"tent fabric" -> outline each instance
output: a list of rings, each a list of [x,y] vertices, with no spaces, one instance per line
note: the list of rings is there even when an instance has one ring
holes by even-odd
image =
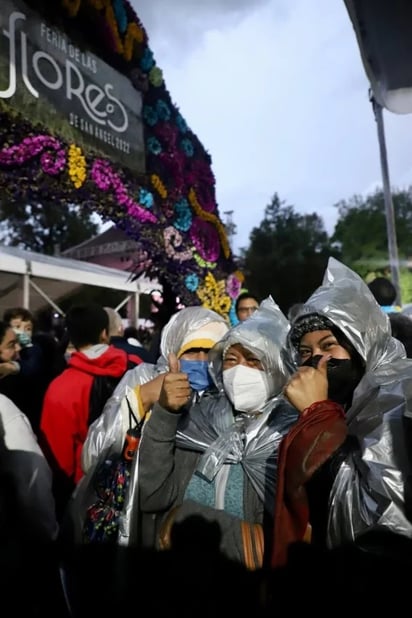
[[[352,23],[356,36],[364,68],[370,83],[374,98],[379,105],[393,113],[400,114],[412,113],[412,3],[408,0],[343,0]]]
[[[133,282],[130,279],[130,273],[74,259],[44,255],[14,247],[2,246],[0,250],[0,315],[6,308],[14,306],[24,306],[24,275],[28,275],[36,287],[40,288],[45,295],[58,305],[59,300],[71,294],[84,285],[88,285],[122,291],[128,294],[136,294],[149,292],[155,287],[159,287],[157,283],[141,278]],[[30,286],[29,297],[29,310],[36,311],[47,306],[48,302],[34,287]]]

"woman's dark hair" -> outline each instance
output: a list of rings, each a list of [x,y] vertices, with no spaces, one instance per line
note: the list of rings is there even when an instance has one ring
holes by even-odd
[[[0,321],[0,344],[2,343],[6,333],[10,326],[7,322],[3,321]]]
[[[4,313],[3,319],[6,323],[10,323],[14,319],[19,318],[23,321],[27,322],[30,321],[34,324],[34,318],[32,313],[28,309],[21,307],[11,308],[7,309]]]
[[[252,294],[248,292],[242,292],[237,298],[235,304],[235,309],[236,313],[238,312],[238,308],[241,301],[249,298],[253,300],[258,304],[260,303],[259,299],[253,294]]]
[[[94,345],[99,343],[101,334],[103,330],[108,331],[109,325],[109,318],[107,312],[99,305],[91,303],[86,305],[71,307],[67,313],[66,318],[66,325],[69,337],[71,342],[76,349],[89,345]]]
[[[365,361],[349,340],[339,328],[334,325],[331,329],[338,342],[344,349],[348,351],[351,359],[356,367],[364,373],[365,369]]]
[[[397,294],[396,289],[392,282],[388,278],[384,277],[378,277],[368,284],[368,286],[373,295],[380,306],[389,306],[394,304],[396,299]]]
[[[125,339],[132,338],[139,339],[139,330],[134,326],[128,326],[124,329],[123,336]]]

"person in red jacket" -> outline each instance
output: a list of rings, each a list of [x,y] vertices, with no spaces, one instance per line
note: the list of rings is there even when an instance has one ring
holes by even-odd
[[[66,326],[70,340],[76,350],[70,357],[67,368],[51,382],[46,392],[43,404],[40,426],[42,445],[54,473],[54,488],[58,514],[62,515],[68,499],[83,474],[80,461],[81,451],[90,425],[103,411],[104,405],[122,376],[137,363],[131,362],[126,352],[109,344],[109,337],[108,333],[109,321],[106,311],[98,305],[90,304],[71,308],[66,317]]]

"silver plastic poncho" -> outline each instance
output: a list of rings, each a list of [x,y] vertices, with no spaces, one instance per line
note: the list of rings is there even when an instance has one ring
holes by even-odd
[[[271,297],[262,301],[259,308],[250,318],[234,327],[209,351],[210,371],[220,394],[204,399],[201,404],[193,407],[189,415],[183,417],[178,430],[176,440],[178,446],[203,453],[197,468],[198,473],[211,482],[225,463],[240,463],[259,497],[269,511],[273,511],[276,480],[278,447],[283,436],[297,420],[297,411],[279,395],[291,372],[291,365],[286,362],[285,347],[289,327],[289,322]],[[235,417],[233,407],[224,392],[222,376],[224,352],[233,344],[240,344],[254,353],[261,360],[264,371],[271,376],[272,391],[265,405],[258,414],[239,413]]]
[[[357,438],[360,448],[346,458],[339,470],[331,490],[328,529],[328,543],[330,547],[352,540],[373,526],[382,526],[401,534],[412,537],[412,525],[404,515],[404,480],[410,472],[403,426],[403,417],[406,411],[412,412],[412,360],[407,359],[403,345],[392,337],[389,319],[377,303],[367,286],[359,276],[334,258],[330,258],[322,285],[311,296],[295,319],[309,313],[318,313],[325,316],[343,332],[364,360],[366,368],[365,373],[354,393],[352,404],[346,415],[349,433]],[[297,356],[289,341],[291,354]]]
[[[188,335],[213,322],[222,324],[222,333],[229,329],[223,317],[211,310],[198,306],[185,308],[173,315],[162,331],[160,348],[161,354],[156,364],[142,363],[125,374],[106,404],[102,414],[90,427],[82,451],[82,467],[85,475],[79,483],[74,493],[69,509],[75,530],[81,529],[88,504],[93,493],[94,474],[97,468],[106,460],[121,453],[123,448],[126,433],[129,428],[129,410],[126,397],[136,417],[141,421],[141,414],[134,389],[139,385],[145,384],[159,375],[168,371],[168,355],[172,353],[177,354]],[[125,545],[129,543],[135,501],[138,473],[137,456],[132,466],[128,493],[126,497],[124,511],[120,519],[118,543]]]

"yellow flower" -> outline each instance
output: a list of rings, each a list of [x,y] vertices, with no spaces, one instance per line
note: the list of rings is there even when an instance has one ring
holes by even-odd
[[[68,13],[70,17],[75,17],[77,14],[80,8],[81,2],[81,0],[63,0],[63,6],[66,8]]]
[[[134,43],[136,42],[139,44],[143,43],[144,39],[144,34],[142,28],[136,23],[133,22],[128,24],[124,44],[124,53],[123,51],[124,58],[129,62],[132,58],[134,47]]]
[[[112,5],[107,1],[105,16],[114,37],[116,47],[116,51],[120,54],[122,54],[124,50],[123,43],[120,36],[116,19]]]
[[[74,144],[69,145],[68,162],[68,170],[69,176],[75,187],[76,188],[80,188],[86,180],[87,173],[87,169],[86,160],[80,148]]]
[[[223,252],[226,258],[230,257],[231,250],[227,239],[227,235],[224,226],[215,214],[211,213],[207,211],[203,210],[197,198],[195,190],[192,187],[189,192],[188,197],[190,203],[195,213],[202,219],[211,223],[216,227],[219,237]]]
[[[152,174],[151,178],[151,182],[156,191],[158,192],[160,196],[164,199],[167,197],[167,190],[165,186],[159,176],[155,174]]]
[[[239,270],[237,270],[233,273],[234,277],[236,277],[242,284],[245,280],[245,275]]]
[[[101,10],[102,9],[108,4],[108,0],[88,0],[89,2],[92,6],[94,8],[97,10]]]
[[[159,67],[155,66],[150,70],[149,75],[149,80],[153,86],[158,87],[162,86],[163,80],[163,75],[162,71]]]
[[[227,319],[229,311],[230,310],[232,301],[225,291],[225,280],[216,281],[212,273],[208,272],[204,280],[204,284],[197,289],[196,293],[201,302],[203,307],[210,309],[218,313]]]

